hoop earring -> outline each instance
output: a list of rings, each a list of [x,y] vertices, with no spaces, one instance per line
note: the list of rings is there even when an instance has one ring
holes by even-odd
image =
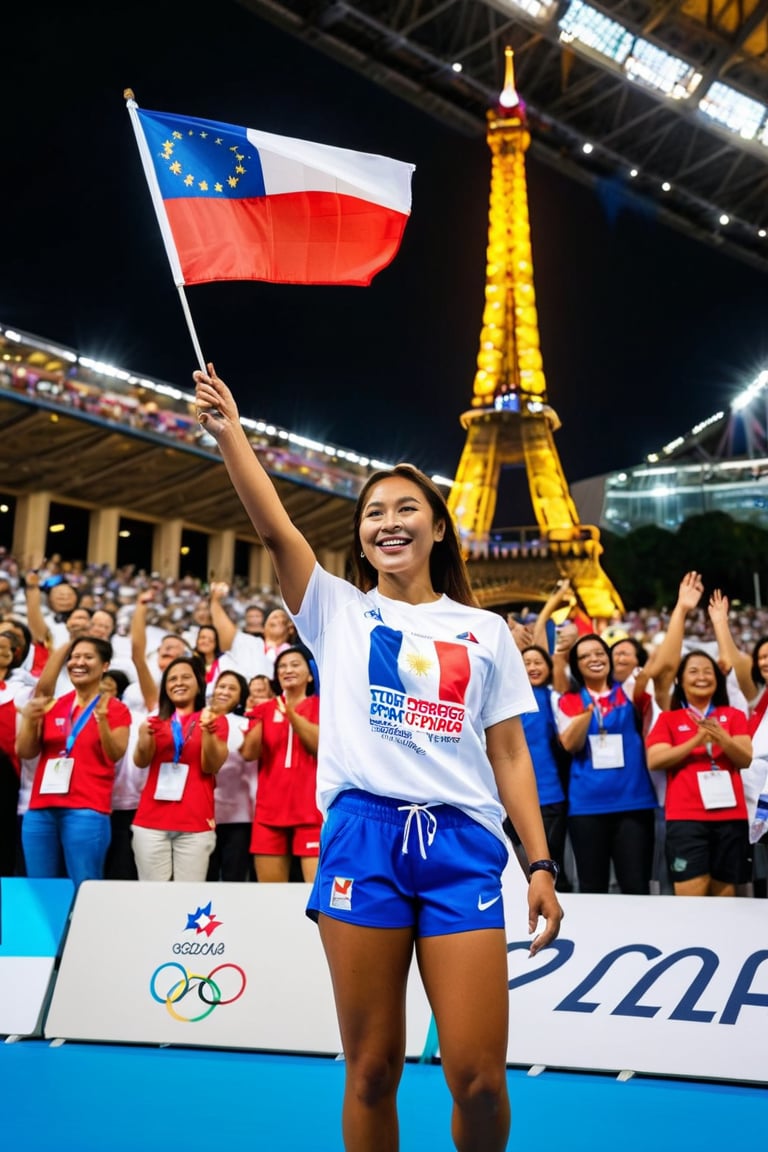
[[[361,558],[365,558],[365,555],[364,550],[361,550],[360,555]]]

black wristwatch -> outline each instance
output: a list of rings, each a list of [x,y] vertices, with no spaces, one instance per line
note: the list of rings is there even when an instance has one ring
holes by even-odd
[[[556,882],[560,870],[558,865],[554,860],[548,859],[542,859],[530,863],[528,867],[529,880],[532,873],[539,870],[548,871]]]

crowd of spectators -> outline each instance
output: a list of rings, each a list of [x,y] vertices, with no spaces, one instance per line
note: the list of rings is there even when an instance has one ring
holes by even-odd
[[[202,579],[188,574],[178,578],[163,578],[156,572],[148,572],[129,565],[114,570],[104,565],[87,564],[80,561],[65,561],[54,554],[38,571],[42,587],[62,579],[78,592],[78,606],[92,610],[103,609],[116,615],[116,636],[128,637],[137,598],[144,592],[154,593],[147,611],[147,626],[188,636],[203,622],[208,622],[208,614],[204,610],[208,602],[208,586]],[[256,607],[264,614],[281,605],[280,599],[272,589],[250,587],[243,578],[234,577],[225,604],[226,610],[238,626],[245,625],[247,609]],[[0,614],[16,613],[25,619],[27,610],[24,583],[24,569],[16,558],[0,547]]]
[[[64,373],[41,373],[25,364],[11,365],[0,363],[0,388],[65,410],[74,411],[133,432],[166,438],[217,454],[215,442],[202,429],[195,413],[193,397],[172,386],[160,384],[128,385],[116,379],[112,388],[105,388],[102,379],[92,385],[84,378],[89,374],[81,369],[78,378]],[[294,479],[323,491],[355,499],[366,475],[369,461],[356,453],[302,440],[300,451],[293,447],[290,434],[265,421],[246,421],[249,440],[269,472]]]
[[[112,670],[123,679],[122,696],[132,709],[144,693],[143,712],[150,712],[157,701],[148,699],[135,663],[135,623],[140,620],[146,654],[156,677],[164,637],[178,637],[186,651],[200,659],[212,693],[216,675],[228,670],[246,682],[265,669],[237,662],[243,637],[259,637],[272,659],[287,643],[300,643],[275,589],[249,586],[243,578],[210,588],[202,579],[188,574],[166,579],[158,573],[127,566],[116,569],[53,557],[33,573],[27,572],[16,558],[0,547],[0,634],[4,622],[25,624],[37,639],[44,626],[35,616],[35,599],[30,600],[29,585],[40,589],[51,651],[60,645],[60,661],[56,673],[47,668],[57,698],[71,689],[63,653],[64,642],[79,634],[108,634],[113,649]],[[601,621],[581,620],[575,607],[569,615],[570,625],[578,624],[578,634],[599,636],[612,651],[616,682],[628,674],[621,668],[620,657],[631,657],[632,666],[651,661],[669,646],[670,629],[681,628],[674,605],[669,608],[635,608]],[[685,608],[680,654],[695,649],[709,653],[714,663],[720,654],[707,598],[696,593]],[[768,635],[768,608],[737,603],[729,606],[728,623],[735,648],[750,653],[758,639]],[[549,641],[541,629],[543,612],[528,607],[508,615],[510,626],[524,652],[537,643],[555,659],[557,680],[557,637],[549,620]],[[581,890],[569,835],[566,854],[561,844],[557,854],[562,858],[565,884]],[[572,680],[553,685],[551,676],[544,681],[563,694],[574,688]],[[299,860],[294,860],[290,877],[298,880],[303,873]],[[23,810],[27,794],[22,780],[19,808]],[[34,670],[38,677],[46,658],[41,654]],[[672,891],[662,880],[650,890]],[[734,683],[733,698],[747,710]],[[546,603],[550,606],[567,603],[555,596]],[[559,798],[558,817],[564,816],[565,801]],[[655,865],[653,874],[660,879],[663,872]],[[286,632],[272,637],[273,626]],[[252,867],[241,878],[254,878]],[[27,667],[32,670],[33,656],[27,657]],[[70,590],[65,602],[61,592]],[[660,814],[657,810],[657,842]],[[535,641],[530,636],[538,627]]]
[[[129,565],[113,570],[103,565],[86,564],[82,561],[65,561],[54,555],[40,571],[41,580],[63,578],[77,589],[81,606],[109,610],[117,616],[117,636],[128,636],[135,603],[140,592],[152,591],[154,596],[148,611],[148,624],[164,630],[187,634],[203,621],[200,606],[207,604],[208,588],[204,579],[187,574],[178,578],[169,578]],[[600,629],[609,641],[625,636],[634,638],[650,652],[664,640],[673,606],[658,608],[635,608],[601,623]],[[243,577],[234,576],[225,606],[235,623],[244,627],[248,608],[257,607],[265,613],[282,604],[276,589],[250,586]],[[768,634],[768,608],[735,602],[731,605],[730,624],[737,645],[746,651],[760,637]],[[23,582],[24,571],[18,560],[0,547],[0,613],[17,612],[24,615],[26,610]],[[686,619],[686,636],[689,646],[694,642],[714,652],[717,643],[705,603],[701,603]],[[514,613],[517,621],[532,623],[538,614],[533,607],[525,607]]]

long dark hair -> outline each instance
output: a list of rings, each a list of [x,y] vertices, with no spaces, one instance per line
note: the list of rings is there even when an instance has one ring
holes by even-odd
[[[638,667],[642,669],[649,659],[649,655],[648,651],[645,647],[636,637],[630,636],[622,636],[612,642],[610,646],[612,650],[621,644],[628,644],[632,646],[635,651]]]
[[[214,659],[218,659],[222,654],[222,650],[220,646],[220,640],[218,630],[211,624],[204,624],[199,626],[195,640],[195,644],[193,650],[193,655],[197,656],[204,664],[205,657],[203,653],[199,651],[198,644],[200,633],[203,631],[209,631],[213,633],[215,642],[214,653]]]
[[[319,676],[316,662],[311,651],[304,644],[296,644],[282,650],[274,660],[274,675],[271,683],[272,689],[276,696],[280,695],[282,690],[279,682],[278,673],[279,665],[282,659],[291,654],[298,653],[306,662],[311,678],[306,685],[305,692],[307,697],[319,692]]]
[[[23,636],[23,642],[19,643],[18,636],[15,637],[14,645],[18,654],[18,660],[13,666],[20,666],[26,658],[32,645],[32,635],[30,630],[26,623],[12,616],[5,616],[2,621],[2,624],[11,626],[14,632],[21,632]]]
[[[76,637],[70,644],[67,650],[66,655],[65,662],[69,661],[77,645],[81,643],[88,643],[93,647],[102,663],[109,664],[113,657],[113,650],[111,642],[100,637],[84,634]]]
[[[380,470],[369,476],[358,497],[353,518],[355,582],[362,591],[368,591],[378,584],[378,572],[361,552],[360,527],[365,506],[372,488],[377,484],[394,476],[400,476],[416,485],[424,495],[432,510],[434,523],[444,522],[444,534],[442,540],[434,542],[430,556],[430,577],[434,591],[445,594],[453,600],[466,605],[477,606],[477,600],[472,590],[466,564],[462,555],[457,531],[442,492],[427,475],[411,464],[399,463],[390,470]]]
[[[197,683],[197,690],[192,711],[199,712],[205,707],[206,693],[205,673],[198,658],[194,656],[180,656],[173,659],[168,665],[162,675],[158,698],[158,714],[161,719],[169,719],[176,710],[168,695],[166,686],[168,677],[172,669],[179,664],[184,664],[192,669]]]
[[[541,646],[536,644],[531,644],[521,649],[521,656],[523,656],[528,652],[536,652],[545,662],[548,669],[548,674],[543,686],[551,685],[554,667],[552,658],[549,652]]]
[[[587,641],[594,641],[599,643],[603,648],[608,658],[609,664],[609,671],[607,679],[607,684],[612,687],[615,682],[613,672],[613,661],[610,647],[599,634],[591,633],[579,636],[569,651],[568,661],[571,674],[579,688],[584,687],[584,678],[579,666],[578,649],[581,644]]]
[[[683,709],[689,706],[682,687],[682,681],[686,666],[690,659],[694,657],[703,657],[711,662],[715,674],[716,686],[711,698],[711,703],[717,707],[727,706],[729,702],[726,678],[716,661],[710,654],[700,649],[688,651],[679,664],[670,701],[670,710]]]
[[[758,656],[762,647],[768,644],[768,636],[761,636],[756,642],[753,647],[752,654],[752,659],[751,678],[756,687],[763,685],[765,680],[758,664]]]
[[[235,715],[242,716],[245,712],[245,706],[249,692],[248,683],[242,674],[232,669],[226,669],[217,676],[213,691],[223,677],[235,678],[240,691],[240,696],[237,703],[231,711]]]

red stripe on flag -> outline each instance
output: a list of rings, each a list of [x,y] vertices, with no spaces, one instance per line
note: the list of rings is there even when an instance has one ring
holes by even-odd
[[[368,285],[375,274],[391,262],[396,254],[408,219],[406,215],[358,198],[333,193],[312,191],[269,196],[250,200],[216,200],[209,198],[167,199],[165,205],[186,284],[248,279],[287,283]]]
[[[450,701],[463,704],[470,675],[470,667],[468,651],[464,645],[441,641],[433,641],[440,668],[439,700],[444,701]]]

